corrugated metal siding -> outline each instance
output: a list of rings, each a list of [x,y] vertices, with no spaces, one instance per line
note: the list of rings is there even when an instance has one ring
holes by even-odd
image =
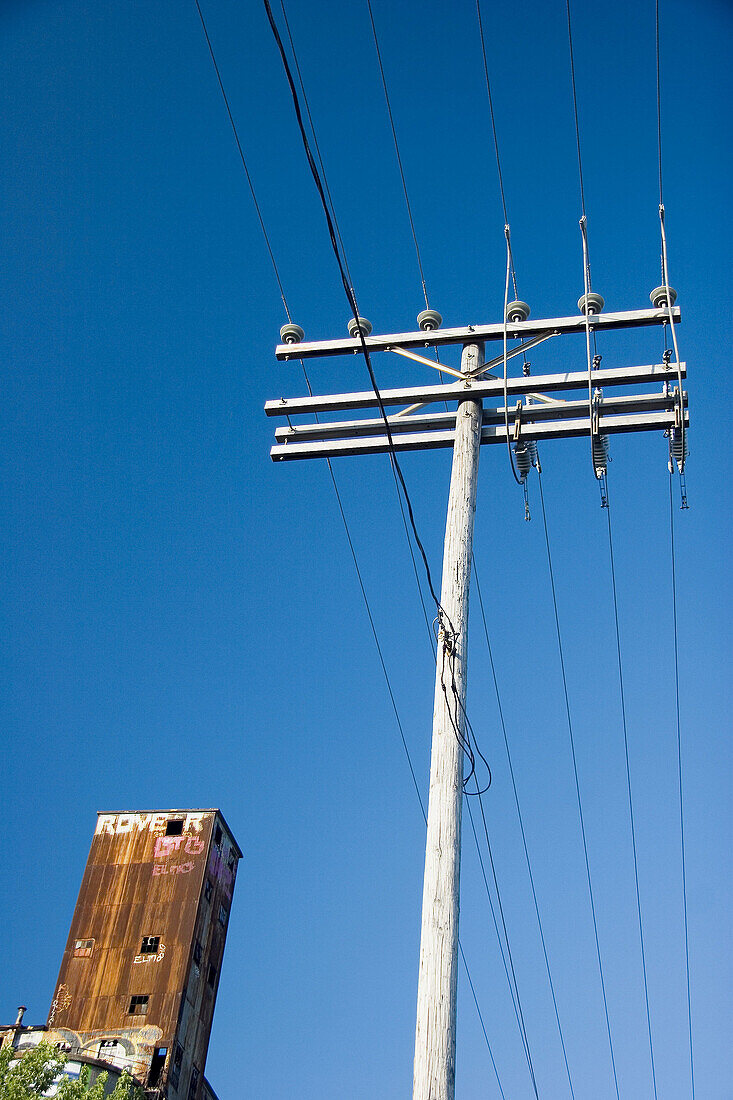
[[[241,853],[217,811],[168,811],[148,814],[100,815],[84,874],[48,1022],[74,1046],[88,1047],[104,1037],[125,1036],[139,1077],[144,1078],[156,1045],[168,1047],[169,1063],[177,1041],[185,1049],[178,1090],[170,1095],[187,1095],[192,1065],[197,1066],[202,1083],[215,997],[206,980],[209,966],[213,960],[219,974],[226,931],[218,922],[219,905],[230,906],[234,879],[228,865],[231,850],[235,865]],[[128,1014],[131,996],[149,997],[146,1015]],[[91,957],[73,957],[76,940],[95,940]],[[144,936],[160,936],[158,952],[152,956],[140,953]],[[183,818],[182,835],[166,836],[167,820]],[[197,938],[203,947],[200,969],[193,961],[193,949]],[[223,840],[218,848],[213,840],[219,828]],[[205,882],[211,880],[211,898],[206,899]],[[186,997],[186,1012],[182,1011],[182,997]]]

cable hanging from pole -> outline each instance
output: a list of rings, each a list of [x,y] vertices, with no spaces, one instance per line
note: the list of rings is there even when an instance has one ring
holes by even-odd
[[[686,857],[683,788],[681,726],[680,713],[679,664],[676,565],[674,507],[672,485],[672,471],[669,476],[670,544],[673,624],[675,701],[679,811],[681,852],[684,930],[689,1056],[692,1100],[695,1096],[695,1084],[691,1004],[687,892]]]
[[[427,815],[401,720],[372,612],[342,501],[330,459],[326,459],[328,468],[363,600],[399,733],[423,819],[427,825]],[[293,323],[278,268],[245,158],[201,8],[199,0],[195,0],[208,48],[228,115],[272,266],[288,322]],[[506,1100],[481,1009],[463,947],[459,942],[459,950],[501,1097]],[[308,393],[313,393],[303,358],[299,359]],[[308,114],[313,131],[314,143],[317,141],[309,109]],[[292,38],[288,25],[288,35],[292,45]],[[287,25],[287,17],[283,6],[283,14]],[[320,149],[317,153],[322,166]],[[428,622],[428,636],[432,637]]]
[[[620,1096],[615,1057],[598,929],[594,894],[592,883],[576,753],[564,657],[564,650],[561,633],[552,559],[542,483],[542,475],[538,479],[547,559],[554,615],[554,620],[560,665],[566,716],[571,751],[576,797],[578,809],[591,913],[605,1020],[616,1099],[620,1100]]]
[[[644,928],[642,916],[634,809],[631,780],[628,733],[621,649],[619,617],[610,505],[607,501],[606,509],[610,568],[619,688],[625,759],[625,767],[633,858],[636,904],[639,933],[646,1016],[653,1090],[655,1100],[658,1096],[657,1087],[646,962]]]

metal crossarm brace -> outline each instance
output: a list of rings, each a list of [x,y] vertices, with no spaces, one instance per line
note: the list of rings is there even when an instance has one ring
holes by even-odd
[[[470,389],[454,384],[387,389],[379,392],[384,406],[405,405],[459,400],[469,395],[476,399],[503,399],[504,381],[491,379],[471,383]],[[298,398],[282,398],[265,402],[265,413],[269,416],[277,416],[331,412],[379,407],[374,390],[354,393]],[[515,377],[507,379],[506,390],[511,395],[579,389],[587,391],[588,375],[585,371],[556,374]],[[593,372],[593,383],[599,386],[636,385],[669,382],[671,378],[670,370],[663,364],[632,367],[601,369]],[[681,363],[682,378],[686,377],[686,363]]]

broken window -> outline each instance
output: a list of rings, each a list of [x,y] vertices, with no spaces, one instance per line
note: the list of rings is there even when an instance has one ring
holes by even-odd
[[[204,894],[207,901],[211,901],[212,891],[213,889],[211,880],[207,878],[206,880]]]
[[[214,843],[216,847],[221,848],[223,835],[221,826],[217,825],[214,836]]]
[[[194,962],[196,965],[200,965],[202,956],[202,946],[200,941],[196,940],[194,947],[193,956]]]
[[[228,911],[225,905],[221,904],[219,908],[218,920],[222,927],[226,927],[228,915]]]
[[[144,936],[139,954],[157,954],[159,949],[160,941],[160,936]]]
[[[208,969],[207,982],[210,988],[214,989],[216,984],[217,970],[211,963]]]
[[[133,1015],[143,1015],[147,1014],[149,998],[148,995],[133,995],[131,998],[128,1010],[128,1014]]]
[[[177,836],[182,835],[184,822],[183,819],[168,819],[166,826],[166,836]]]
[[[87,939],[85,940],[76,940],[73,953],[74,957],[91,957],[95,941],[94,939]]]

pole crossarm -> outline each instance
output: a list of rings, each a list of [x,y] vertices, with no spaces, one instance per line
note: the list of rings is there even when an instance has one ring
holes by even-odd
[[[387,389],[379,392],[384,406],[406,405],[458,400],[469,396],[479,399],[503,399],[504,383],[499,379],[473,381],[469,386],[453,384]],[[354,393],[296,398],[282,398],[265,402],[265,413],[269,416],[286,416],[374,408],[379,406],[374,390]],[[597,369],[592,376],[594,385],[602,387],[663,383],[675,381],[676,375],[664,363],[632,367]],[[588,390],[588,373],[584,371],[507,378],[506,393],[516,396],[538,392],[554,392],[577,389]],[[686,378],[686,363],[680,363],[682,376]]]
[[[416,348],[437,347],[455,344],[465,345],[471,341],[502,340],[504,336],[504,326],[500,323],[372,336],[364,338],[369,353],[389,350],[393,348]],[[666,307],[592,315],[590,325],[591,331],[598,331],[680,323],[681,317],[680,307]],[[347,338],[334,340],[282,344],[276,347],[276,358],[281,361],[362,353],[361,339]],[[507,329],[507,339],[531,339],[549,334],[586,334],[586,318],[582,315],[576,316],[511,322]]]
[[[278,427],[274,435],[278,443],[289,444],[308,441],[363,437],[384,434],[384,420],[380,417],[342,422],[319,422]],[[521,404],[519,410],[521,417],[521,436],[528,436],[532,424],[563,419],[576,419],[588,413],[588,399],[579,401],[553,401],[540,405]],[[658,412],[674,412],[676,405],[676,394],[644,394],[629,396],[604,398],[602,404],[603,415]],[[454,429],[456,420],[456,410],[391,417],[387,419],[393,435],[428,430]],[[505,424],[505,406],[495,408],[483,408],[482,426]],[[518,414],[517,405],[508,405],[510,421],[514,423]],[[687,393],[683,401],[687,406]]]
[[[282,461],[313,458],[349,456],[365,454],[388,453],[391,449],[386,434],[352,438],[338,438],[321,441],[288,443],[272,446],[270,454],[273,461]],[[675,409],[632,415],[600,415],[598,419],[598,432],[603,435],[647,431],[662,431],[677,426],[679,417]],[[544,440],[588,436],[593,422],[589,416],[576,419],[560,419],[544,423],[522,423],[521,434],[522,439],[539,441]],[[446,428],[441,430],[427,430],[416,432],[401,432],[393,435],[393,448],[395,452],[447,448],[452,448],[455,440],[455,428]],[[494,423],[482,426],[480,444],[506,443],[507,435],[504,424]],[[509,439],[514,440],[514,428],[510,420]],[[685,410],[685,428],[689,423],[689,413]]]

